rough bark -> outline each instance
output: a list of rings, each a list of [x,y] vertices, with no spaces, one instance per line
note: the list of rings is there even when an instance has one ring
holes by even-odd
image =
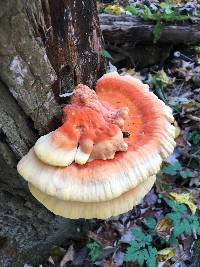
[[[101,76],[104,70],[104,66],[102,54],[101,39],[101,34],[96,6],[96,1],[92,0],[82,1],[71,1],[67,0],[57,1],[44,0],[42,3],[42,7],[44,11],[44,20],[41,20],[36,9],[34,12],[28,8],[30,16],[34,22],[34,31],[41,36],[49,59],[58,77],[59,84],[56,84],[56,88],[59,89],[59,93],[63,94],[72,91],[75,85],[79,83],[83,83],[91,87],[95,85],[96,80]]]
[[[38,265],[50,251],[52,246],[61,244],[67,238],[77,238],[80,234],[80,229],[84,223],[65,219],[52,214],[43,207],[31,196],[23,179],[17,175],[16,168],[17,161],[28,151],[40,134],[48,132],[61,122],[61,111],[59,95],[72,90],[77,83],[81,82],[94,86],[97,77],[101,75],[103,63],[101,52],[101,37],[99,29],[95,1],[91,0],[81,1],[69,1],[61,0],[57,1],[45,0],[38,1],[10,0],[8,1],[0,1],[0,266],[7,267],[15,267],[27,264]]]
[[[138,65],[143,67],[154,64],[161,64],[169,55],[171,47],[183,44],[188,45],[200,43],[200,22],[193,23],[191,22],[178,23],[164,24],[162,33],[158,42],[154,44],[153,41],[153,31],[155,24],[155,22],[146,21],[129,15],[121,15],[117,16],[106,14],[99,15],[101,28],[107,49],[110,51],[113,57],[113,63],[120,67],[126,63],[128,65]]]

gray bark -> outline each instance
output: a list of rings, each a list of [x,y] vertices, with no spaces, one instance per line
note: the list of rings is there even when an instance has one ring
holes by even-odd
[[[77,238],[83,234],[85,226],[84,222],[69,220],[56,216],[49,212],[34,199],[29,192],[25,181],[16,172],[17,161],[30,149],[39,135],[49,132],[59,125],[61,120],[61,111],[59,94],[71,91],[76,84],[80,82],[90,85],[94,85],[96,80],[101,74],[103,70],[103,62],[101,54],[101,37],[95,3],[93,0],[79,1],[69,1],[63,0],[55,1],[45,0],[37,1],[11,0],[7,1],[0,1],[0,267],[22,266],[26,263],[36,266],[43,261],[50,251],[52,246],[59,245],[67,238]]]

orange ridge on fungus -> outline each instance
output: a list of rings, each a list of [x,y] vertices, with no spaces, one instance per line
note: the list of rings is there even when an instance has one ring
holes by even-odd
[[[128,146],[123,139],[121,128],[123,128],[125,118],[128,116],[128,109],[123,107],[119,109],[113,108],[109,103],[101,102],[95,92],[88,88],[87,86],[80,85],[76,88],[72,100],[72,105],[67,105],[64,109],[64,121],[63,125],[53,132],[40,138],[36,143],[34,147],[37,157],[42,161],[47,164],[55,166],[68,166],[74,161],[79,164],[84,164],[88,161],[99,159],[105,160],[114,158],[116,151],[126,151]]]
[[[74,94],[71,99],[71,103],[77,103],[82,106],[92,108],[90,109],[95,110],[100,113],[101,113],[105,120],[109,122],[117,125],[122,129],[123,129],[124,121],[128,116],[128,108],[123,106],[117,109],[108,102],[100,100],[98,96],[95,91],[84,85],[80,84],[76,87]],[[64,114],[64,118],[65,120],[67,109],[68,111],[68,106],[67,106],[63,109]]]

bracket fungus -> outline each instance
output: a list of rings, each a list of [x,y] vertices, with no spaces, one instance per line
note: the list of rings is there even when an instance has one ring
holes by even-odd
[[[127,211],[140,201],[151,188],[155,181],[155,175],[159,171],[162,160],[171,154],[175,146],[175,128],[172,124],[174,119],[170,108],[149,91],[148,85],[144,85],[141,81],[130,76],[121,76],[117,73],[106,74],[97,81],[96,92],[83,85],[78,85],[71,99],[71,104],[64,107],[63,114],[63,125],[53,132],[39,138],[34,147],[18,163],[18,172],[28,181],[30,190],[34,197],[55,214],[68,218],[107,218]],[[128,137],[123,139],[123,131],[128,132]]]

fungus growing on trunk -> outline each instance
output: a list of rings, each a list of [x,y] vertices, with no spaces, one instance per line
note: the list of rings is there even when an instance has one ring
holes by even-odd
[[[34,196],[50,210],[59,215],[70,218],[105,218],[128,211],[134,205],[140,201],[151,188],[155,180],[155,174],[159,171],[162,160],[171,154],[175,145],[174,139],[175,129],[171,124],[173,121],[172,110],[148,90],[148,86],[129,76],[121,76],[115,73],[105,75],[97,81],[96,93],[84,85],[80,85],[76,88],[70,104],[64,108],[63,125],[56,130],[38,139],[34,147],[18,164],[18,171],[29,183],[30,190]],[[127,133],[124,139],[122,130]]]

